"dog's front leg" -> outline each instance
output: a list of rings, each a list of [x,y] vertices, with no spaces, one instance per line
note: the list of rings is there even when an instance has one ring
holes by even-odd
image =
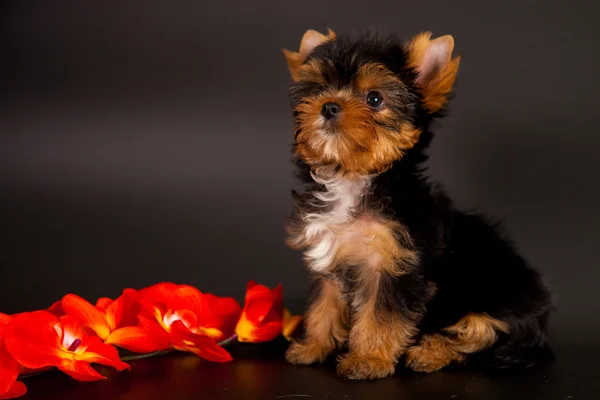
[[[353,315],[349,337],[349,352],[339,360],[337,371],[339,375],[351,379],[371,379],[382,378],[393,374],[398,360],[412,343],[417,332],[417,325],[422,317],[428,288],[421,278],[410,275],[393,276],[386,272],[372,271],[366,273],[358,274],[359,278],[354,289],[354,298],[352,303]]]

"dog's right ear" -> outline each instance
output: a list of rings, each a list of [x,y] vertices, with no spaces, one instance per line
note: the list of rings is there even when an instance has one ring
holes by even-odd
[[[329,40],[335,39],[336,35],[330,28],[328,31],[328,35],[326,36],[315,30],[307,30],[301,40],[299,52],[293,52],[287,49],[283,49],[284,54],[288,64],[289,69],[292,79],[296,82],[299,80],[298,71],[308,56],[316,47]]]
[[[423,96],[424,105],[431,113],[436,112],[444,107],[452,90],[457,74],[460,62],[460,55],[452,59],[452,54],[454,47],[454,39],[450,34],[431,40],[431,32],[423,32],[413,38],[407,47],[409,55],[410,66],[417,72],[416,83],[421,89]]]

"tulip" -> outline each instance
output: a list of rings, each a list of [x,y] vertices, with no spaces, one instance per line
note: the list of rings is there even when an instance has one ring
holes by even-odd
[[[235,329],[239,342],[264,342],[272,340],[281,334],[283,326],[283,299],[282,286],[278,285],[272,290],[265,286],[257,284],[253,281],[249,281],[247,285],[244,308],[240,319]]]

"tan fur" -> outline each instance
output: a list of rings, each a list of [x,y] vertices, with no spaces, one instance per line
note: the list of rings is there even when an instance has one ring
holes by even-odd
[[[317,60],[311,60],[301,66],[297,71],[298,79],[307,82],[311,82],[320,84],[324,84],[325,80],[323,75],[322,66]]]
[[[398,124],[394,121],[392,110],[383,109],[374,114],[361,97],[371,89],[377,89],[398,80],[392,73],[379,64],[369,64],[362,67],[357,79],[355,90],[330,90],[316,97],[308,98],[296,108],[300,132],[297,139],[296,153],[310,165],[332,163],[339,164],[343,171],[349,174],[362,174],[381,173],[390,167],[395,160],[400,159],[407,150],[413,147],[418,141],[421,131],[405,121],[400,124],[397,131],[393,132],[375,123],[380,122],[393,126]],[[343,110],[335,127],[336,135],[325,133],[320,113],[322,105],[327,102],[337,102]],[[304,79],[319,82],[318,72],[320,67],[316,64],[302,66],[299,74]],[[361,96],[356,96],[356,92],[361,92]]]
[[[322,282],[322,286],[318,297],[312,304],[305,316],[305,321],[307,336],[303,342],[292,344],[286,354],[287,360],[294,364],[310,364],[316,362],[323,362],[331,351],[342,345],[346,342],[348,333],[347,328],[347,308],[342,299],[342,294],[338,283],[326,280]]]
[[[397,277],[406,272],[405,268],[409,268],[417,262],[417,254],[408,247],[411,246],[411,239],[405,227],[399,223],[391,220],[379,219],[364,216],[341,227],[334,228],[339,239],[339,244],[334,259],[334,265],[364,265],[381,272],[385,272]],[[400,245],[405,242],[406,246]]]
[[[413,322],[404,319],[397,313],[389,313],[376,309],[377,298],[379,291],[379,271],[371,269],[362,269],[359,280],[361,287],[355,295],[354,303],[355,313],[349,337],[349,353],[340,359],[337,368],[338,374],[349,379],[373,379],[385,377],[394,373],[395,366],[399,358],[412,343],[412,339],[418,330]]]
[[[431,76],[424,77],[424,80],[418,82],[421,86],[423,94],[424,106],[431,112],[436,112],[443,108],[446,103],[454,85],[459,67],[460,61],[460,56],[451,59],[454,43],[453,36],[447,35],[431,40],[431,32],[424,32],[415,36],[408,45],[410,64],[416,71],[420,71],[421,65],[430,46],[437,42],[446,42],[448,51],[445,57],[445,64]]]
[[[454,361],[459,362],[465,360],[465,355],[489,348],[497,339],[497,332],[509,333],[509,329],[505,322],[495,319],[484,313],[469,313],[457,323],[444,329],[450,335],[436,334],[424,336],[418,345],[412,347],[408,350],[406,363],[412,370],[423,372],[430,372],[441,369]]]
[[[382,64],[374,63],[369,63],[362,66],[361,67],[358,72],[356,82],[357,89],[364,94],[368,93],[368,91],[387,86],[388,85],[395,85],[400,81],[396,75],[394,74]]]
[[[336,36],[334,32],[330,28],[328,31],[328,35],[326,36],[314,30],[307,30],[301,40],[299,52],[294,52],[283,48],[283,52],[287,62],[291,77],[295,81],[300,80],[300,76],[299,71],[305,60],[315,47],[329,40],[334,40]]]
[[[472,353],[489,347],[497,340],[497,332],[509,333],[508,325],[505,322],[495,319],[484,313],[470,313],[461,319],[458,323],[446,328],[445,331],[456,336],[452,340],[452,346],[457,350],[463,353]]]

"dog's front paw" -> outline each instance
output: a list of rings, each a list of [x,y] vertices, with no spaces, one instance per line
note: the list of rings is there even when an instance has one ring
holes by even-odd
[[[301,365],[307,365],[325,361],[330,351],[323,346],[313,342],[309,342],[305,343],[292,343],[286,352],[285,356],[286,360],[292,364]]]
[[[349,354],[340,359],[337,366],[337,374],[342,377],[349,379],[378,379],[394,374],[395,370],[395,364],[389,361],[381,359],[369,357],[362,357]]]

